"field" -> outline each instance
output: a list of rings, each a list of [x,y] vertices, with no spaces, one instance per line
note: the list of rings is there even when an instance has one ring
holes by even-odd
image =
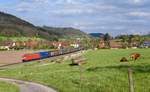
[[[135,92],[150,92],[150,86],[149,88],[150,82],[150,49],[132,49],[124,50],[126,49],[122,49],[118,50],[104,50],[90,51],[86,52],[84,56],[85,56],[87,60],[87,64],[83,65],[82,67],[83,71],[82,76],[82,81],[81,78],[80,67],[76,66],[69,66],[70,62],[72,61],[68,60],[60,64],[51,63],[49,59],[46,60],[42,62],[32,62],[19,65],[15,66],[16,67],[4,68],[0,69],[0,77],[6,77],[25,80],[30,81],[41,83],[54,88],[58,90],[60,92],[129,92],[128,75],[127,71],[128,67],[130,67],[134,70],[133,76],[135,87]],[[132,61],[127,57],[132,53],[135,52],[139,53],[143,55],[143,58],[140,59],[136,61]],[[130,62],[123,63],[119,62],[122,57],[124,57],[124,56],[128,58]]]
[[[7,83],[0,81],[0,92],[19,92],[19,90],[17,86]]]

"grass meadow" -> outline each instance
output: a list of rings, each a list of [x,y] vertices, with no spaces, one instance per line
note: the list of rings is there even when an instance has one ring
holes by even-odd
[[[19,88],[15,85],[8,83],[0,81],[0,92],[19,92]]]
[[[82,66],[83,71],[82,76],[82,81],[81,78],[80,67],[78,66],[69,66],[69,65],[72,61],[68,60],[60,64],[57,64],[49,62],[36,62],[38,61],[23,64],[7,68],[0,69],[0,77],[5,77],[18,79],[36,82],[44,84],[57,90],[60,92],[129,92],[128,76],[128,72],[127,70],[130,66],[133,70],[133,76],[135,88],[135,92],[150,92],[150,86],[149,88],[150,82],[150,49],[119,49],[117,50],[105,50],[87,51],[84,55],[87,60],[87,64],[86,64]],[[137,52],[143,55],[143,57],[137,61],[133,61],[129,59],[129,54]],[[129,60],[129,62],[120,62],[121,57],[127,57]],[[48,59],[44,61],[51,61]],[[0,87],[1,89],[1,84]]]

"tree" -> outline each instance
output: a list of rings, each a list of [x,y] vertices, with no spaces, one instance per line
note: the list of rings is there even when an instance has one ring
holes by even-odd
[[[95,48],[99,48],[99,39],[95,38],[91,39],[92,48],[95,49]]]
[[[105,47],[108,48],[112,47],[110,45],[110,43],[111,37],[107,32],[104,36]]]
[[[128,43],[128,47],[132,47],[132,46],[134,35],[129,35]]]
[[[128,35],[124,35],[120,36],[120,38],[122,42],[122,47],[124,48],[128,48],[128,42],[129,38]]]
[[[144,43],[145,39],[143,36],[138,35],[138,37],[137,35],[135,39],[136,41],[136,46],[139,47]]]
[[[87,49],[91,47],[90,44],[90,39],[86,38],[85,38],[83,39],[82,39],[81,43],[84,48]]]
[[[129,47],[134,47],[132,46],[136,47],[139,47],[142,43],[143,45],[143,43],[145,39],[143,36],[137,35],[122,35],[118,37],[118,38],[122,40],[122,44],[124,48]]]

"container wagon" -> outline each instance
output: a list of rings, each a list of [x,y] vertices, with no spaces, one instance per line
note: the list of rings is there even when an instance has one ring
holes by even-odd
[[[40,56],[40,59],[49,58],[50,56],[49,52],[48,51],[46,52],[39,52]]]

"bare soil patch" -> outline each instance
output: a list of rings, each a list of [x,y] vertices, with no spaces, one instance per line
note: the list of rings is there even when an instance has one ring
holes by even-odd
[[[0,51],[0,65],[2,65],[9,64],[22,62],[22,56],[27,53],[31,53],[34,51],[28,51],[22,50],[24,51]]]

